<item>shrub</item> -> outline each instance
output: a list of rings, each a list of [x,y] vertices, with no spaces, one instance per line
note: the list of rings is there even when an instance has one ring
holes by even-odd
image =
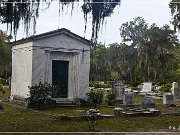
[[[1,78],[0,79],[1,84],[6,85],[10,84],[9,83],[9,80]]]
[[[109,83],[105,84],[102,84],[101,87],[104,88],[111,88],[111,84],[107,84]]]
[[[170,84],[163,84],[161,88],[160,87],[160,91],[165,92],[170,92],[171,86]]]
[[[138,90],[138,87],[133,87],[132,85],[131,89],[134,90]]]
[[[90,82],[89,85],[89,87],[94,87],[94,83],[92,82]]]
[[[166,84],[168,83],[164,81],[160,81],[162,82],[159,82],[160,87],[161,86]]]
[[[93,86],[96,88],[102,88],[102,84],[101,84],[97,82],[95,82]]]
[[[39,109],[51,108],[56,106],[56,102],[52,99],[53,94],[57,92],[57,88],[54,86],[50,84],[46,83],[39,82],[38,86],[37,84],[31,87],[29,87],[30,91],[30,97],[27,99],[28,107],[37,109],[41,110]]]
[[[99,91],[95,92],[97,91],[92,90],[88,93],[87,94],[91,105],[92,105],[96,108],[98,104],[99,106],[102,102],[103,96],[103,92]]]
[[[116,95],[113,93],[109,93],[107,96],[107,100],[106,100],[108,105],[112,105],[111,106],[115,105],[115,103],[116,99],[115,101]]]
[[[130,84],[131,85],[129,86],[136,87],[142,83],[139,82],[133,82]]]
[[[91,87],[100,88],[111,88],[111,84],[112,86],[111,82],[105,83],[107,84],[102,84],[98,82],[92,82],[88,85]]]

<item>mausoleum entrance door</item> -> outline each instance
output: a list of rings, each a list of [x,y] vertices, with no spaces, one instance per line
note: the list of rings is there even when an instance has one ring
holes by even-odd
[[[56,98],[67,98],[68,96],[68,73],[69,65],[69,61],[68,61],[52,60],[52,84],[56,86],[57,86],[58,90],[56,93],[54,93],[53,97]]]

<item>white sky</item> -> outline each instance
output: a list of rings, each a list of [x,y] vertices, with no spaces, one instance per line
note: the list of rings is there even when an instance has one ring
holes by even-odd
[[[166,24],[170,24],[171,18],[172,18],[170,13],[169,4],[170,0],[121,0],[121,5],[116,7],[113,14],[105,19],[105,24],[107,25],[104,25],[99,33],[99,37],[98,41],[106,44],[107,45],[111,43],[115,43],[115,42],[119,43],[121,42],[120,33],[119,29],[122,23],[133,20],[133,18],[140,16],[144,18],[149,25],[153,23],[155,23],[160,27]],[[36,32],[36,34],[39,34],[50,31],[60,28],[66,28],[70,30],[70,31],[88,39],[92,38],[91,37],[91,19],[89,19],[87,26],[87,30],[85,34],[84,36],[84,24],[85,24],[83,15],[81,7],[82,4],[80,2],[78,8],[76,8],[78,4],[75,4],[75,8],[71,17],[70,10],[68,12],[66,8],[64,10],[64,14],[59,17],[59,7],[58,2],[52,2],[50,8],[46,9],[44,12],[42,9],[39,17],[37,21]],[[26,36],[22,27],[18,30],[17,40],[18,39],[25,38]],[[1,28],[0,29],[5,30],[6,30],[6,26],[1,24]],[[46,5],[47,4],[43,3],[44,7],[45,9]],[[173,28],[172,25],[171,28]]]

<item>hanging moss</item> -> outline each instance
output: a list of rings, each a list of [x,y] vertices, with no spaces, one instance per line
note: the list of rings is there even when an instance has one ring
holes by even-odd
[[[180,30],[180,0],[171,0],[170,5],[169,3],[170,10],[171,8],[171,13],[172,17],[173,17],[171,22],[174,26],[174,30],[176,33],[177,29]]]
[[[84,18],[87,23],[87,18],[88,14],[91,14],[92,18],[92,41],[97,41],[98,36],[98,32],[99,32],[101,26],[104,22],[105,17],[110,16],[113,12],[114,8],[118,5],[119,5],[121,0],[84,0],[84,3],[82,7],[84,15]],[[85,25],[85,30],[86,28],[86,23]]]
[[[3,23],[7,24],[7,29],[10,30],[10,33],[14,32],[13,33],[16,38],[18,27],[19,29],[20,21],[24,22],[23,23],[23,25],[27,35],[28,35],[29,30],[32,26],[34,32],[35,32],[36,24],[36,19],[38,18],[39,14],[39,7],[41,2],[48,2],[50,3],[54,0],[7,0],[5,1],[0,1],[0,22]],[[82,10],[83,10],[85,22],[88,22],[87,21],[87,17],[89,14],[92,18],[92,41],[97,41],[98,35],[100,28],[103,23],[105,17],[109,16],[112,14],[115,7],[120,4],[120,0],[83,0]],[[59,13],[62,9],[63,11],[63,6],[68,6],[66,5],[72,4],[72,6],[71,13],[74,10],[73,5],[74,2],[79,2],[79,0],[59,0],[59,6],[62,8],[59,8]],[[85,32],[86,30],[86,23],[85,24]]]

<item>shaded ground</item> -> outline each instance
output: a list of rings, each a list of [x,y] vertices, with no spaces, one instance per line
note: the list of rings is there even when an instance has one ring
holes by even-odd
[[[3,132],[11,132],[9,131],[18,132],[85,132],[94,131],[93,129],[89,128],[90,122],[91,121],[74,121],[76,120],[70,121],[64,121],[48,117],[48,115],[42,114],[37,113],[18,108],[13,107],[6,104],[3,105],[5,113],[1,114],[0,115],[0,131]],[[174,131],[178,131],[177,129],[180,125],[180,116],[160,116],[158,117],[136,117],[116,118],[110,119],[98,120],[98,125],[95,125],[95,131],[106,132],[144,132],[142,131],[149,132],[166,131],[170,132]],[[82,110],[86,110],[90,109],[87,107],[83,108],[80,108],[76,107],[78,108],[60,108],[56,109],[46,110],[44,111],[53,114],[59,114],[74,115],[78,115],[82,113]],[[162,105],[162,100],[157,100],[157,108],[162,110],[164,112],[179,111],[179,107],[171,108],[164,108]],[[113,113],[112,108],[102,107],[99,108],[103,114],[111,114]],[[6,90],[6,95],[2,95],[1,91],[0,93],[0,99],[4,99],[9,96],[10,91]],[[175,126],[177,130],[169,130],[169,126]],[[179,104],[180,103],[178,100],[177,104]]]
[[[4,105],[5,112],[4,114],[0,114],[0,131],[19,131],[23,132],[27,131],[46,132],[75,132],[79,131],[84,132],[91,131],[93,130],[89,128],[89,121],[64,121],[51,118],[50,118],[46,115],[36,113],[27,111],[23,109],[15,108],[8,105]],[[168,116],[164,117],[143,117],[129,118],[131,117],[123,118],[116,118],[105,120],[98,120],[98,125],[94,126],[97,131],[106,132],[121,132],[119,131],[127,132],[134,131],[132,132],[139,131],[137,132],[148,131],[146,132],[153,131],[170,131],[172,130],[168,130],[169,126],[175,126],[177,129],[180,125],[180,117],[176,116]]]

